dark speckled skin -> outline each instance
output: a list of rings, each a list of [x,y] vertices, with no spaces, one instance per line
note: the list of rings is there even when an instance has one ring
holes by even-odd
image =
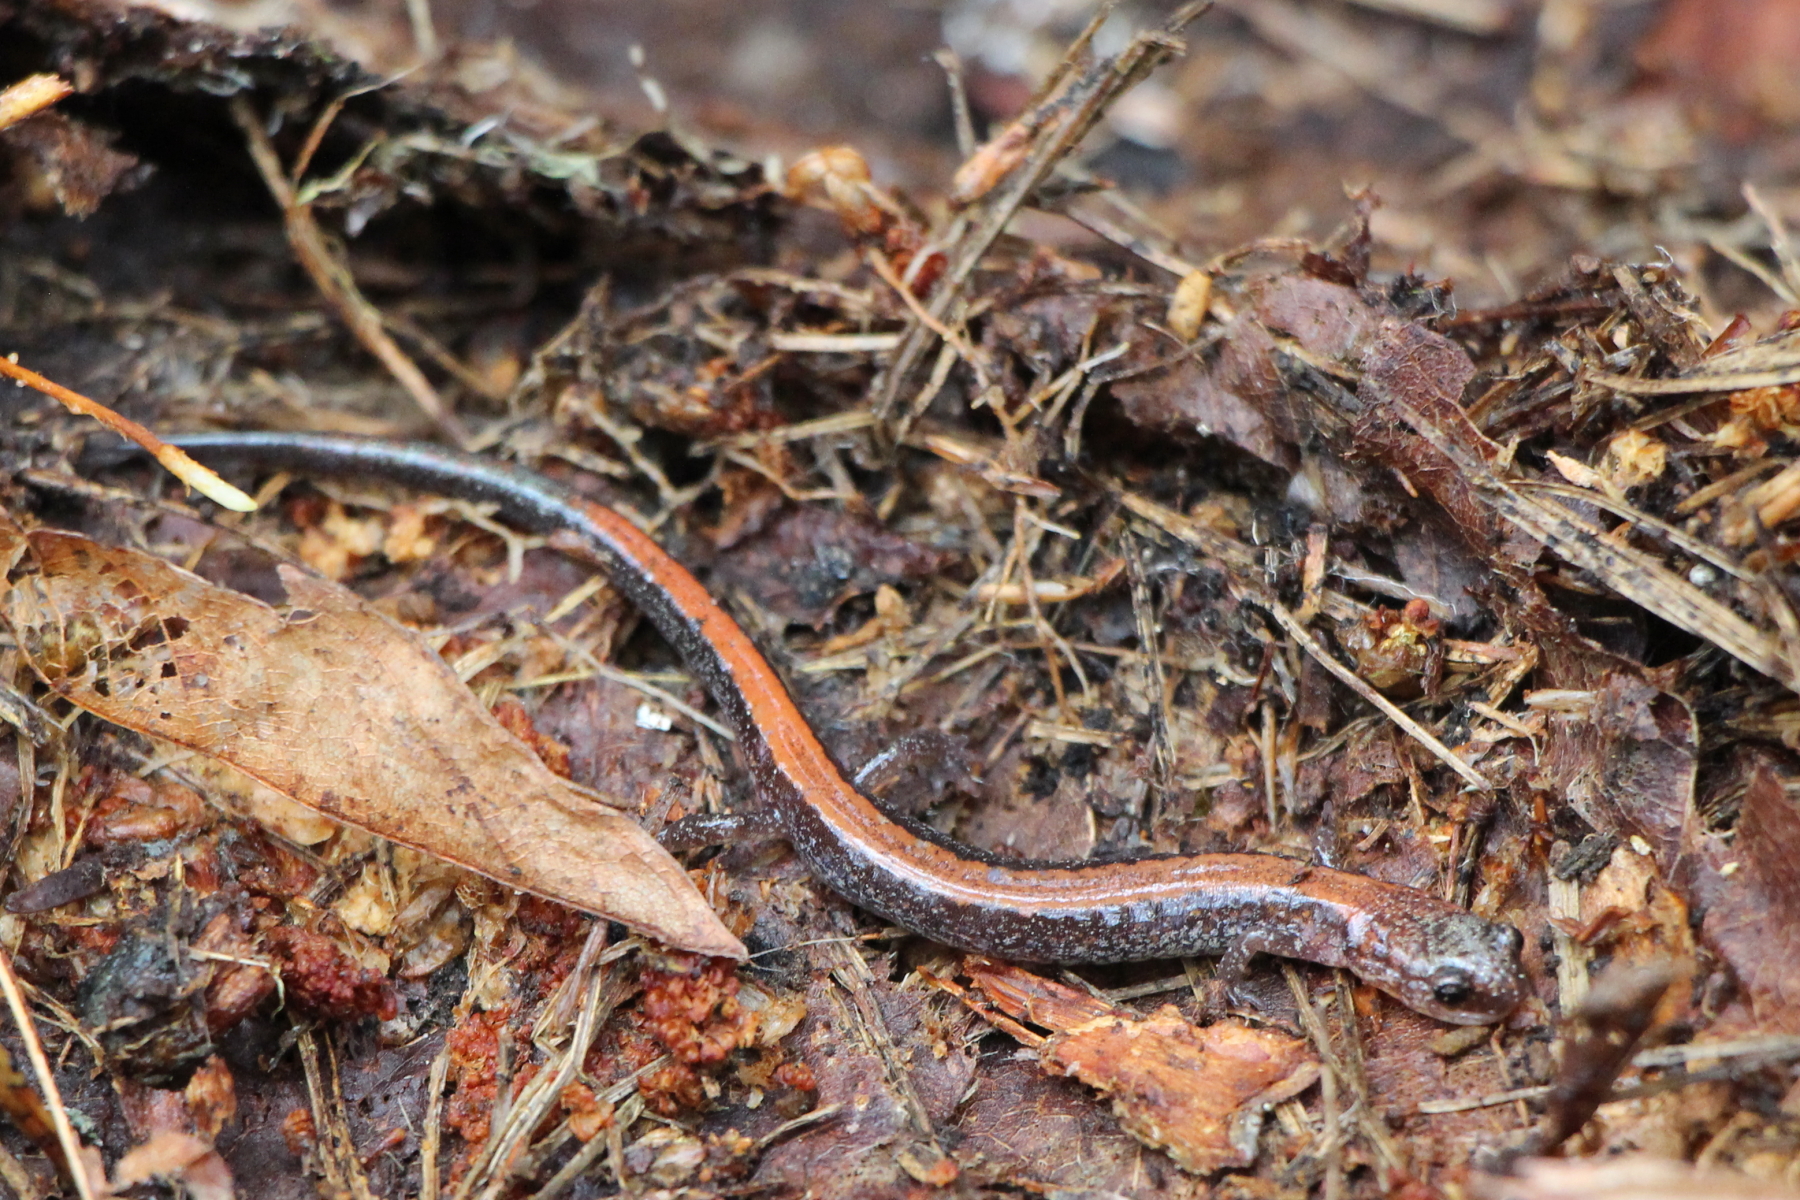
[[[504,517],[543,535],[565,551],[597,562],[697,671],[726,714],[761,797],[774,809],[795,851],[827,886],[864,908],[946,945],[1024,962],[1115,962],[1195,954],[1224,956],[1223,970],[1236,976],[1258,952],[1349,968],[1419,1012],[1460,1024],[1489,1023],[1509,1013],[1526,994],[1518,933],[1419,891],[1260,853],[1150,857],[1121,862],[1053,864],[1002,861],[952,842],[921,823],[887,815],[842,777],[760,652],[690,574],[624,518],[537,474],[441,448],[324,434],[210,433],[171,438],[203,461],[225,458],[273,468],[373,477],[453,496],[496,503]]]

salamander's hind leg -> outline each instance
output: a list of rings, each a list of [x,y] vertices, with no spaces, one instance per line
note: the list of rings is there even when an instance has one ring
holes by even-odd
[[[729,844],[751,844],[779,839],[786,836],[782,826],[773,812],[761,809],[743,813],[698,813],[687,816],[664,827],[656,837],[663,848],[675,853]]]
[[[1263,1014],[1270,1010],[1272,1001],[1280,1008],[1278,996],[1287,992],[1284,985],[1277,989],[1256,979],[1251,970],[1252,961],[1258,957],[1272,952],[1271,946],[1255,932],[1249,932],[1231,945],[1217,963],[1215,977],[1220,989],[1219,1000],[1226,1007],[1255,1014]]]

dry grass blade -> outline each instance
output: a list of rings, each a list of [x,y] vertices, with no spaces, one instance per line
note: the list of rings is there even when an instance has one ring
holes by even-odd
[[[1745,181],[1741,189],[1743,197],[1750,208],[1763,222],[1769,233],[1770,248],[1781,268],[1781,276],[1790,294],[1800,287],[1800,263],[1782,217],[1776,209],[1769,205],[1754,184]]]
[[[1476,147],[1504,144],[1505,136],[1492,119],[1462,100],[1445,78],[1428,73],[1395,71],[1393,60],[1382,44],[1328,6],[1300,4],[1289,0],[1227,0],[1227,10],[1251,25],[1261,37],[1296,57],[1313,60],[1339,73],[1370,94],[1440,126],[1448,133]]]
[[[1174,537],[1206,553],[1230,577],[1232,587],[1244,600],[1268,611],[1309,655],[1453,770],[1472,787],[1486,792],[1492,785],[1469,764],[1406,713],[1336,659],[1285,606],[1275,599],[1254,575],[1255,559],[1252,550],[1203,526],[1181,514],[1145,498],[1122,491],[1114,493],[1129,511]]]
[[[1616,543],[1580,523],[1565,508],[1528,497],[1485,465],[1460,454],[1433,424],[1421,417],[1415,424],[1422,436],[1454,461],[1488,506],[1570,563],[1594,574],[1609,588],[1682,629],[1716,645],[1749,666],[1793,688],[1800,689],[1800,669],[1782,654],[1776,639],[1682,577],[1653,556],[1628,545]]]
[[[1603,509],[1633,525],[1653,532],[1685,552],[1744,582],[1752,582],[1756,577],[1716,547],[1644,512],[1629,504],[1590,490],[1569,485],[1545,482],[1534,482],[1527,485],[1528,490],[1575,500]]]
[[[585,981],[577,977],[572,985],[583,993],[572,1034],[553,1069],[539,1070],[523,1093],[509,1105],[504,1122],[497,1127],[454,1195],[459,1200],[477,1194],[484,1200],[494,1200],[514,1181],[514,1166],[526,1161],[525,1148],[566,1087],[576,1079],[598,1029],[627,992],[620,972],[607,972],[597,949],[605,947],[606,923],[596,922],[582,960],[589,964]]]
[[[10,955],[0,950],[0,986],[43,1094],[63,1161],[59,1166],[73,1184],[81,1200],[95,1200],[97,1192],[87,1173],[90,1164],[72,1125],[12,965]]]
[[[888,1086],[898,1102],[911,1144],[905,1152],[915,1157],[915,1166],[949,1167],[952,1177],[955,1171],[907,1063],[908,1055],[895,1040],[886,1016],[872,991],[873,975],[864,959],[851,946],[834,942],[825,953],[836,960],[831,967],[831,976],[849,1002],[843,1011],[855,1035],[884,1067]],[[843,1003],[836,991],[831,995],[834,1003]]]
[[[1756,388],[1786,386],[1800,382],[1800,365],[1774,370],[1733,373],[1702,373],[1676,378],[1643,378],[1596,371],[1583,371],[1580,382],[1598,385],[1628,395],[1649,396],[1740,391]]]
[[[450,1039],[446,1036],[443,1046],[434,1057],[427,1079],[427,1109],[420,1141],[420,1175],[419,1200],[439,1200],[441,1194],[440,1163],[444,1134],[444,1112],[447,1100],[445,1090],[449,1075],[453,1051]],[[480,975],[475,963],[471,961],[467,985],[451,1014],[448,1028],[455,1028],[467,1020],[477,1001]]]
[[[1484,489],[1483,497],[1495,510],[1569,562],[1591,572],[1613,590],[1690,633],[1711,642],[1753,668],[1793,688],[1800,688],[1800,670],[1781,653],[1774,638],[1645,552],[1611,542],[1578,523],[1560,507],[1533,501],[1491,476],[1492,486]]]
[[[1254,551],[1241,543],[1224,536],[1183,514],[1137,494],[1118,489],[1113,494],[1126,509],[1155,527],[1200,551],[1220,567],[1233,574],[1256,570],[1259,564]]]
[[[1334,1044],[1323,1017],[1314,1005],[1305,984],[1292,964],[1283,962],[1282,971],[1294,999],[1300,1024],[1320,1058],[1324,1074],[1336,1077],[1337,1082],[1356,1097],[1352,1117],[1379,1158],[1392,1170],[1404,1169],[1406,1159],[1369,1097],[1367,1082],[1360,1071],[1347,1061]],[[1347,1021],[1349,1030],[1355,1027]]]
[[[1785,654],[1778,639],[1684,578],[1654,556],[1628,544],[1616,542],[1578,520],[1570,510],[1554,500],[1528,496],[1517,481],[1502,476],[1493,464],[1506,461],[1499,447],[1478,430],[1456,401],[1467,359],[1449,344],[1399,333],[1371,357],[1365,384],[1394,407],[1482,503],[1572,565],[1592,573],[1608,588],[1693,635],[1710,642],[1752,668],[1792,688],[1800,689],[1800,667]]]
[[[1502,32],[1512,19],[1512,7],[1506,0],[1349,0],[1358,6],[1414,18],[1472,34],[1489,35]]]
[[[5,129],[47,108],[72,94],[73,87],[57,75],[45,73],[29,76],[0,91],[0,130]]]
[[[1680,1066],[1682,1072],[1667,1078],[1622,1084],[1613,1089],[1610,1099],[1619,1100],[1654,1094],[1705,1080],[1737,1078],[1752,1071],[1800,1058],[1800,1037],[1779,1034],[1711,1042],[1698,1042],[1644,1050],[1631,1057],[1630,1066],[1638,1070],[1661,1070]],[[1459,1097],[1423,1101],[1416,1110],[1419,1114],[1436,1115],[1543,1099],[1553,1090],[1552,1085],[1544,1084]],[[1688,1069],[1688,1064],[1697,1061],[1720,1064],[1703,1070]]]
[[[332,1194],[350,1200],[374,1200],[362,1161],[347,1123],[335,1051],[328,1041],[325,1048],[329,1060],[322,1067],[318,1037],[310,1028],[299,1033],[298,1042],[319,1148],[318,1160]]]
[[[165,443],[147,428],[106,406],[18,364],[13,356],[0,357],[0,373],[61,403],[72,412],[91,418],[142,447],[181,481],[229,510],[240,512],[254,511],[257,506],[254,500],[176,447]]]
[[[1145,649],[1140,666],[1145,673],[1147,694],[1155,699],[1150,706],[1151,724],[1151,741],[1158,785],[1156,792],[1159,796],[1167,792],[1176,776],[1178,756],[1172,731],[1175,727],[1170,698],[1172,692],[1164,667],[1162,623],[1155,607],[1151,586],[1143,565],[1143,556],[1133,546],[1127,557],[1131,604],[1140,643]]]
[[[1277,601],[1267,595],[1245,595],[1245,599],[1268,611],[1298,644],[1333,675],[1385,715],[1477,790],[1486,791],[1492,786],[1483,776],[1420,724],[1341,663],[1300,624],[1293,614]]]

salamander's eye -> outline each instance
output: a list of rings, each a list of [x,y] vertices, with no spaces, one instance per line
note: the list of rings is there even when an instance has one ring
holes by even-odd
[[[1433,983],[1433,995],[1437,1002],[1447,1007],[1454,1008],[1459,1007],[1466,1003],[1473,997],[1475,989],[1470,981],[1460,973],[1444,973]]]

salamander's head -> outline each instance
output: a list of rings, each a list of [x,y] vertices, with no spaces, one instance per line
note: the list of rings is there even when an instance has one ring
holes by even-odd
[[[1512,1012],[1527,996],[1528,982],[1520,961],[1522,937],[1516,928],[1447,905],[1417,920],[1416,945],[1388,947],[1395,954],[1389,961],[1402,968],[1370,980],[1413,1009],[1448,1023],[1472,1025],[1494,1023]]]

